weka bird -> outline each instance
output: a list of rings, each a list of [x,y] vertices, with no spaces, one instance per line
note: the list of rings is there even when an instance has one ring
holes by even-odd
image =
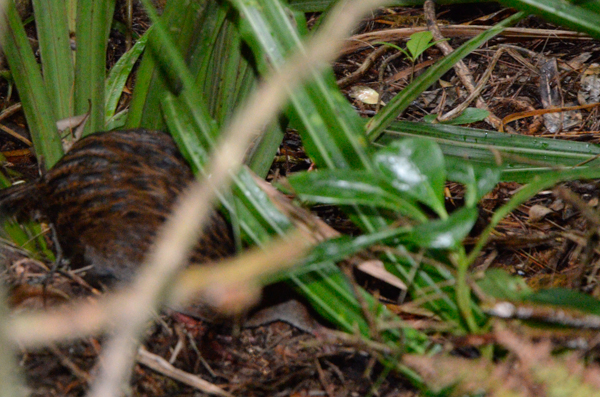
[[[0,191],[0,210],[6,214],[27,213],[36,214],[54,225],[59,242],[65,257],[69,258],[73,267],[92,265],[90,276],[104,282],[125,281],[130,280],[154,241],[158,230],[171,212],[178,196],[194,178],[190,168],[180,154],[172,138],[166,132],[135,130],[103,132],[91,135],[75,143],[67,154],[50,170],[38,180],[14,186]],[[199,263],[231,255],[234,251],[232,235],[228,224],[221,215],[214,213],[205,228],[203,234],[193,252],[191,261]]]

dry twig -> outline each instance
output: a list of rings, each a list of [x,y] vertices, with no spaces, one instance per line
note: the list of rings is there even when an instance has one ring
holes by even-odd
[[[163,358],[159,356],[149,352],[145,348],[140,347],[137,354],[137,361],[142,364],[161,374],[169,377],[208,394],[230,397],[234,396],[215,385],[199,377],[176,368]]]
[[[448,55],[455,50],[447,43],[438,26],[437,25],[435,13],[435,6],[433,0],[427,0],[424,4],[424,11],[428,29],[430,30],[436,43],[436,46],[441,50],[444,55],[448,56]],[[469,93],[477,96],[476,105],[479,108],[484,109],[489,111],[489,107],[482,98],[478,95],[484,86],[479,87],[479,93],[475,86],[475,82],[470,72],[462,60],[454,64],[454,69],[463,84]],[[497,129],[501,126],[501,120],[496,116],[490,113],[490,115],[485,120]]]

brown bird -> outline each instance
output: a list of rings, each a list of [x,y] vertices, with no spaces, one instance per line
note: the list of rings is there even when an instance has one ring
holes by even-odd
[[[93,266],[88,275],[102,282],[126,281],[131,279],[155,239],[156,233],[171,212],[177,197],[194,178],[189,166],[182,157],[171,137],[162,131],[133,130],[104,132],[91,135],[75,143],[67,154],[50,170],[37,181],[16,185],[0,191],[0,211],[6,214],[28,213],[46,220],[54,225],[60,245],[66,258],[70,259],[72,267]],[[191,261],[199,263],[232,255],[235,250],[230,226],[221,215],[215,212],[206,226],[203,234],[193,252]]]

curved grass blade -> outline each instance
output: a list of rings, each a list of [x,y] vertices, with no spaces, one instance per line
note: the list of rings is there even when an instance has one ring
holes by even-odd
[[[586,33],[600,40],[600,17],[599,8],[595,1],[583,1],[543,0],[501,0],[500,2],[504,5],[518,9],[528,13],[538,15],[551,22],[582,32]]]
[[[137,61],[145,49],[148,38],[152,30],[152,26],[146,33],[138,39],[131,49],[122,56],[112,68],[106,81],[106,91],[105,96],[106,100],[105,111],[105,123],[109,124],[115,116],[116,110],[124,88],[127,81]]]
[[[469,254],[467,261],[469,264],[474,262],[481,250],[485,245],[490,234],[500,221],[519,206],[536,195],[539,191],[550,188],[560,182],[581,179],[595,179],[600,178],[600,166],[597,165],[592,167],[568,169],[537,176],[531,179],[530,183],[524,186],[518,191],[513,196],[507,203],[494,212],[489,224],[480,236],[478,242]]]

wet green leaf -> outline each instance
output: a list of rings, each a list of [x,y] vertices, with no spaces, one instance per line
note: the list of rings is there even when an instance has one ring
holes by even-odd
[[[461,183],[465,185],[467,189],[465,196],[465,205],[469,207],[475,206],[479,200],[496,186],[500,179],[501,173],[501,167],[493,165],[489,165],[474,163],[455,157],[445,157],[447,167],[448,177],[449,180]]]
[[[485,273],[484,278],[478,281],[477,285],[481,288],[483,292],[497,299],[503,300],[520,301],[524,298],[532,293],[531,288],[527,285],[522,277],[514,276],[501,269],[491,269]]]
[[[419,139],[408,139],[395,142],[375,154],[374,159],[375,164],[393,187],[408,196],[427,205],[443,218],[447,216],[444,205],[443,189],[446,178],[446,173],[443,155],[438,145],[431,140]]]
[[[371,172],[363,171],[339,170],[322,170],[324,171],[299,173],[289,178],[289,183],[300,198],[306,201],[339,205],[369,205],[399,212],[404,215],[417,220],[423,221],[427,219],[414,200],[404,197],[382,177]]]
[[[425,223],[415,227],[412,233],[407,236],[407,241],[412,243],[419,247],[437,249],[452,249],[458,247],[462,241],[468,234],[477,220],[478,212],[477,208],[463,208],[453,213],[449,218],[442,220],[436,220]]]
[[[434,37],[430,31],[421,31],[423,32],[418,32],[411,35],[409,40],[406,45],[407,48],[412,56],[411,61],[415,61],[425,50],[431,46],[431,41]]]

